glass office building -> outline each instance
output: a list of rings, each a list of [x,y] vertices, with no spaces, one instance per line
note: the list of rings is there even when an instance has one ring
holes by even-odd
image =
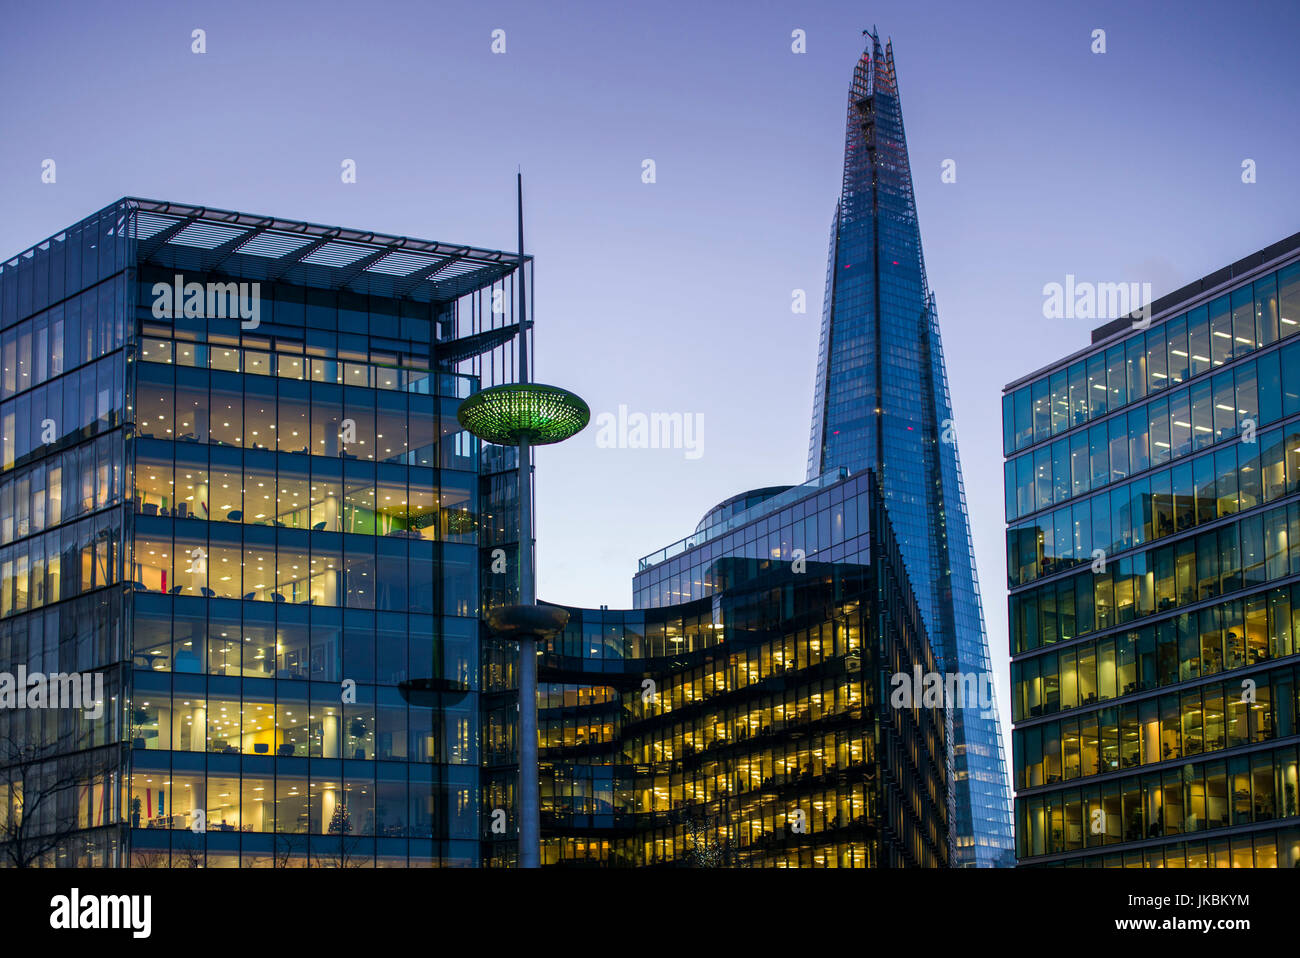
[[[101,710],[0,708],[0,813],[7,824],[26,819],[24,863],[124,866],[410,866],[479,864],[480,494],[495,487],[494,463],[480,470],[478,442],[455,421],[458,403],[480,385],[511,376],[513,328],[491,306],[494,291],[510,297],[524,270],[514,254],[168,203],[126,198],[0,265],[3,461],[0,477],[0,671],[81,672],[102,676]],[[436,704],[407,704],[400,683],[430,677],[439,683]]]
[[[22,840],[1,843],[6,864],[131,867],[247,867],[508,866],[516,860],[517,648],[486,635],[481,611],[516,599],[519,491],[513,449],[482,448],[455,420],[460,401],[482,385],[516,379],[518,325],[507,320],[518,284],[532,276],[516,255],[162,202],[126,198],[0,265],[0,356],[3,360],[0,579],[0,673],[85,673],[100,681],[85,708],[0,708],[0,815]],[[570,627],[543,651],[540,689],[545,856],[547,864],[899,867],[950,863],[948,717],[942,709],[883,707],[889,674],[936,670],[936,659],[871,473],[836,470],[804,485],[751,491],[710,510],[693,538],[641,563],[637,611],[574,610]],[[664,571],[684,563],[717,588],[667,601]]]
[[[832,227],[807,475],[810,479],[842,466],[855,473],[868,468],[878,471],[885,501],[943,672],[987,677],[990,664],[934,297],[927,282],[892,48],[873,35],[854,72],[849,95],[843,184]],[[1011,864],[1010,794],[996,708],[956,708],[953,739],[956,863],[965,867]]]
[[[871,472],[783,490],[759,490],[710,511],[696,535],[642,561],[635,587],[640,608],[626,611],[572,609],[568,628],[547,645],[538,661],[544,864],[569,865],[736,867],[941,867],[950,863],[946,713],[942,708],[893,708],[888,701],[891,675],[935,672],[935,659]],[[709,585],[697,599],[670,593],[679,566]],[[799,548],[807,555],[806,568],[793,561]]]
[[[1090,346],[1007,387],[1003,400],[1017,852],[1021,863],[1105,867],[1296,867],[1300,862],[1300,810],[1297,806],[1300,599],[1300,243],[1300,233],[1154,302],[1149,319],[1123,318],[1094,330]]]

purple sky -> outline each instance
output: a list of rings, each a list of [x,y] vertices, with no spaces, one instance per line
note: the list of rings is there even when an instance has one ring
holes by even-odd
[[[894,41],[929,278],[937,296],[991,644],[1006,712],[1006,634],[1000,418],[1001,385],[1086,344],[1093,322],[1042,318],[1042,286],[1072,273],[1084,280],[1150,282],[1157,297],[1299,229],[1296,5],[954,3],[369,3],[41,3],[7,9],[0,37],[0,255],[10,256],[126,193],[493,248],[514,247],[513,172],[524,167],[529,247],[537,257],[538,377],[579,391],[594,410],[702,413],[704,452],[597,448],[595,430],[539,453],[539,594],[550,601],[627,607],[635,559],[689,533],[709,506],[745,488],[803,480],[830,216],[839,190],[847,87],[869,25]],[[207,54],[190,53],[192,29],[207,30]],[[343,159],[357,161],[358,183],[340,183]],[[57,184],[40,183],[43,159],[57,161]],[[791,313],[794,288],[808,291],[808,313]],[[1107,53],[1090,53],[1091,31],[1105,29]],[[1241,183],[1243,159],[1256,160],[1258,183]],[[506,54],[490,52],[492,30],[506,30]],[[940,183],[943,160],[956,160],[957,183]],[[807,53],[790,52],[794,29],[807,31]],[[640,181],[645,158],[656,161],[657,183]]]

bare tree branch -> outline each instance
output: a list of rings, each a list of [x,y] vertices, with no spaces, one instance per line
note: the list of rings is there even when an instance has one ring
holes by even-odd
[[[68,793],[76,792],[89,782],[89,776],[68,773],[74,758],[58,754],[56,745],[20,741],[11,736],[5,736],[0,743],[0,861],[14,868],[35,867],[79,830],[76,801],[67,801]]]

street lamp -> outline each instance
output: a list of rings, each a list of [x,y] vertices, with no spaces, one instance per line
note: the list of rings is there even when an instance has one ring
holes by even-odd
[[[496,636],[519,641],[519,865],[524,868],[537,868],[540,863],[539,821],[540,817],[536,691],[536,643],[559,633],[570,617],[562,608],[536,605],[531,510],[530,447],[561,442],[587,427],[591,410],[579,396],[559,387],[530,382],[528,368],[526,290],[523,249],[522,178],[517,179],[519,236],[519,382],[485,388],[462,401],[456,417],[463,428],[483,441],[518,448],[519,530],[519,571],[518,604],[489,610],[485,619]]]

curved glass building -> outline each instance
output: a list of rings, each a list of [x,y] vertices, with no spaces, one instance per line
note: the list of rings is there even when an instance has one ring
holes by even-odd
[[[943,867],[951,862],[945,711],[941,709],[892,707],[889,698],[892,676],[935,673],[937,664],[871,473],[791,489],[779,505],[771,498],[729,518],[726,533],[682,547],[660,565],[646,564],[638,575],[637,597],[667,596],[677,575],[698,576],[709,585],[703,597],[623,611],[572,609],[568,628],[551,642],[539,660],[544,864],[728,867]]]

